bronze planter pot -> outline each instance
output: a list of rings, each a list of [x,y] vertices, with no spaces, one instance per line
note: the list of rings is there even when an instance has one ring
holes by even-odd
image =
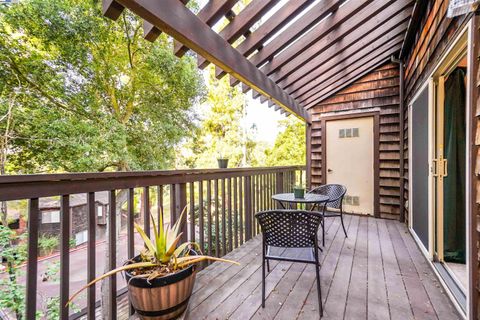
[[[173,319],[183,313],[187,306],[193,289],[196,274],[195,269],[195,265],[192,265],[176,273],[149,281],[142,278],[133,278],[129,271],[124,271],[128,285],[128,292],[129,298],[140,319],[151,320],[162,320]],[[134,260],[138,260],[137,256]]]

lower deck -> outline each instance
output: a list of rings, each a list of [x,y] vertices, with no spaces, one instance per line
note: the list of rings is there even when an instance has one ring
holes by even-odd
[[[349,215],[345,215],[345,222],[349,237],[345,238],[338,219],[326,219],[326,244],[321,255],[321,284],[324,307],[324,319],[442,319],[449,320],[461,318],[440,284],[428,263],[417,247],[405,226],[396,221]],[[195,287],[184,319],[319,319],[314,266],[305,264],[285,262],[271,262],[271,270],[266,279],[266,307],[261,309],[261,237],[257,236],[226,256],[240,262],[241,267],[220,263],[214,263],[198,273]],[[119,316],[127,318],[128,308],[124,297],[119,304]]]

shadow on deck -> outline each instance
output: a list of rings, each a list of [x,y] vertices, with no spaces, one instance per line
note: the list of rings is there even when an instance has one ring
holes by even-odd
[[[433,272],[404,225],[396,221],[347,215],[345,220],[349,237],[345,238],[339,224],[339,219],[327,219],[326,245],[321,254],[321,284],[325,308],[324,319],[461,319]],[[187,312],[183,315],[183,319],[315,319],[319,319],[314,267],[306,264],[285,262],[271,262],[271,271],[266,280],[267,286],[266,291],[267,297],[265,309],[261,309],[261,237],[257,236],[226,256],[239,262],[242,266],[232,266],[227,264],[215,263],[199,272],[193,294]],[[127,319],[128,309],[127,299],[123,296],[119,302],[119,319]]]

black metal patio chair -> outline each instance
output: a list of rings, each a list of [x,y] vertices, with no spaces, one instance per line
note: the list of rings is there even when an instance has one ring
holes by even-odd
[[[313,193],[318,194],[325,195],[329,197],[329,199],[323,206],[322,212],[323,218],[336,217],[340,217],[343,230],[346,238],[347,234],[343,219],[343,199],[345,195],[347,190],[345,186],[337,184],[326,184],[313,189],[307,193]],[[325,246],[325,228],[324,219],[322,219],[322,245]]]
[[[318,299],[320,310],[320,317],[323,317],[323,312],[319,268],[320,270],[318,239],[317,234],[323,216],[318,212],[305,211],[299,210],[271,210],[257,213],[256,216],[262,232],[262,307],[265,308],[265,264],[267,264],[267,269],[270,273],[269,260],[276,260],[307,263],[315,265]]]

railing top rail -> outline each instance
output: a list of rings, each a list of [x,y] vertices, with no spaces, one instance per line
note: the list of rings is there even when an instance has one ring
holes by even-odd
[[[282,172],[294,170],[304,170],[306,166],[281,166],[279,167],[239,168],[221,169],[199,169],[177,170],[149,171],[120,172],[88,173],[46,174],[20,175],[12,175],[0,176],[0,201],[18,200],[23,199],[71,194],[123,189],[150,186],[181,183],[228,178],[270,173]]]

